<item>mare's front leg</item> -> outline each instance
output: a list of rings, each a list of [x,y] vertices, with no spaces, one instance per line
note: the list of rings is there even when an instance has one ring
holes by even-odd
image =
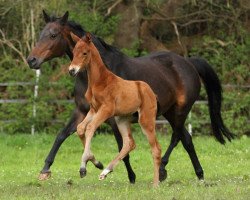
[[[130,123],[130,121],[125,117],[115,117],[116,122],[119,130],[121,134],[123,140],[123,144],[122,148],[119,153],[116,157],[108,166],[108,167],[103,170],[99,177],[99,180],[101,180],[105,179],[108,173],[112,172],[114,168],[118,163],[121,160],[131,151],[135,148],[135,143],[133,138],[131,134]]]
[[[103,106],[97,111],[99,112],[95,113],[92,110],[92,114],[88,115],[90,116],[92,120],[84,127],[85,126],[79,126],[79,130],[78,134],[81,139],[84,138],[83,141],[85,148],[84,147],[84,152],[82,156],[82,160],[80,169],[80,173],[81,177],[85,176],[87,171],[86,170],[86,166],[88,161],[92,161],[96,167],[100,168],[101,170],[103,167],[103,166],[99,161],[95,160],[95,158],[92,153],[90,148],[91,144],[91,140],[94,134],[94,133],[99,126],[109,118],[112,117],[113,111],[109,107]],[[85,134],[82,131],[86,129]]]
[[[50,168],[54,161],[56,155],[61,145],[72,133],[76,131],[76,128],[78,124],[82,121],[85,116],[83,112],[76,108],[73,113],[70,120],[64,129],[58,134],[50,151],[45,161],[45,163],[43,168],[41,171],[38,179],[41,180],[47,180],[49,177],[50,179],[51,173]]]

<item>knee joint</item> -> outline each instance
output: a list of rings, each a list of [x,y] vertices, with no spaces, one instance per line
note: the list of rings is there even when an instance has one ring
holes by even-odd
[[[84,129],[81,125],[78,125],[77,128],[77,133],[80,137],[81,136],[83,135],[85,130]]]
[[[90,132],[94,130],[95,128],[93,124],[88,124],[86,128],[86,132]]]
[[[130,144],[131,151],[135,149],[136,147],[136,145],[134,141],[131,141]]]

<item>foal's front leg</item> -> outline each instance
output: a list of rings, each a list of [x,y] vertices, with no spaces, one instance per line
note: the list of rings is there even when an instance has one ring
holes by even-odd
[[[87,115],[83,121],[77,126],[77,133],[83,145],[84,147],[85,145],[85,131],[87,126],[92,119],[95,114],[95,112],[93,108],[90,108],[90,109]],[[95,157],[91,151],[90,154],[90,155],[87,161],[86,162],[91,161],[97,168],[102,169],[103,169],[103,164],[99,161],[96,160]],[[82,160],[80,170],[80,176],[82,179],[85,175],[86,177],[86,168],[85,158],[82,157]]]
[[[109,107],[103,106],[98,110],[98,112],[93,115],[92,119],[93,120],[89,122],[86,127],[85,138],[85,147],[84,152],[82,156],[82,161],[80,170],[80,174],[86,175],[86,167],[87,163],[89,160],[92,161],[97,167],[100,163],[103,169],[103,165],[98,161],[96,161],[93,155],[90,150],[91,140],[94,134],[94,133],[99,126],[109,118],[112,117],[113,112],[112,111]]]

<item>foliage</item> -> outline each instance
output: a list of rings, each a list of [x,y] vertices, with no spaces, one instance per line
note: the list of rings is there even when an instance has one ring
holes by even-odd
[[[50,180],[46,181],[38,181],[37,177],[44,163],[44,159],[47,154],[53,140],[55,136],[43,134],[33,136],[21,134],[11,136],[3,134],[0,135],[1,156],[0,195],[2,200],[9,199],[160,199],[202,199],[206,200],[215,199],[224,199],[233,200],[248,199],[250,187],[250,171],[249,173],[250,163],[249,155],[250,147],[250,138],[243,137],[225,145],[221,145],[212,138],[206,137],[195,137],[194,142],[200,161],[205,173],[205,181],[199,182],[196,178],[192,165],[188,156],[181,144],[176,147],[171,156],[167,167],[168,173],[168,179],[160,184],[159,188],[152,188],[153,169],[153,165],[148,143],[145,137],[141,132],[134,133],[137,148],[130,155],[131,164],[137,176],[136,183],[132,185],[129,184],[126,171],[123,162],[120,162],[112,173],[103,181],[98,181],[98,176],[101,171],[97,169],[90,163],[87,167],[88,172],[86,177],[81,179],[78,172],[82,150],[82,144],[76,135],[73,135],[66,140],[59,152],[55,162],[52,168],[52,176]],[[114,158],[117,153],[117,147],[114,139],[112,135],[97,135],[93,140],[92,149],[97,159],[101,159],[105,166]],[[160,143],[164,152],[170,139],[169,136],[157,135]]]
[[[148,54],[146,50],[140,50],[140,41],[135,41],[130,49],[126,48],[121,49],[121,51],[125,54],[130,57],[136,57],[143,56]]]
[[[98,36],[106,39],[112,41],[112,35],[115,29],[119,17],[114,15],[106,18],[100,13],[94,11],[94,6],[87,1],[77,1],[72,4],[65,0],[61,1],[58,6],[58,1],[53,0],[51,1],[16,1],[11,3],[6,1],[0,2],[2,8],[0,16],[1,22],[2,40],[0,40],[0,72],[2,75],[0,79],[0,83],[7,82],[26,82],[35,83],[35,75],[34,70],[30,70],[22,60],[27,56],[44,24],[42,16],[42,7],[48,12],[57,16],[61,16],[67,9],[70,14],[70,20],[74,20],[78,23],[83,24],[85,29],[94,33]],[[27,102],[23,104],[0,104],[1,113],[0,114],[0,120],[1,130],[13,134],[19,132],[28,132],[33,124],[38,132],[43,131],[56,133],[67,123],[74,108],[74,103],[66,100],[73,100],[74,83],[74,79],[68,76],[67,67],[70,59],[56,59],[48,63],[42,64],[41,73],[39,84],[38,98],[34,100],[34,85],[29,85],[7,86],[2,88],[0,95],[0,99],[27,99]],[[36,107],[36,117],[33,116],[33,107],[35,101]],[[13,46],[17,48],[15,50],[6,44],[4,38]],[[32,36],[32,30],[34,30],[35,37]],[[12,22],[16,26],[9,26]],[[97,2],[97,6],[102,2]]]
[[[224,86],[224,91],[223,95],[224,99],[222,107],[223,119],[230,130],[238,135],[249,134],[250,130],[250,126],[249,122],[250,116],[249,109],[250,101],[249,88],[244,88],[245,85],[249,84],[250,78],[249,70],[250,56],[250,36],[246,31],[242,31],[240,39],[233,35],[229,36],[225,36],[225,34],[219,35],[216,37],[204,36],[203,44],[192,49],[189,55],[198,55],[201,57],[206,59],[214,68]],[[192,119],[192,124],[194,124],[194,128],[197,132],[201,131],[205,124],[208,129],[209,116],[207,106],[203,105],[195,105],[193,110]],[[203,94],[201,98],[206,98]]]
[[[107,10],[115,4],[115,0],[106,1],[102,0],[84,1],[77,0],[73,2],[66,0],[61,0],[59,4],[57,0],[34,1],[28,0],[15,1],[11,0],[1,0],[0,5],[0,18],[1,22],[0,35],[0,83],[7,82],[35,82],[35,73],[26,66],[25,59],[34,45],[44,24],[42,16],[42,8],[49,13],[60,17],[67,9],[70,13],[69,19],[79,23],[88,31],[92,32],[112,45],[114,41],[114,35],[121,16],[112,14],[107,15]],[[180,35],[180,40],[184,36],[201,38],[201,43],[195,44],[188,54],[203,57],[214,67],[223,84],[246,85],[250,84],[249,69],[250,41],[249,30],[246,26],[250,10],[240,1],[201,1],[192,0],[180,5],[176,11],[176,22]],[[30,131],[31,125],[35,125],[36,130],[56,133],[66,124],[75,104],[64,100],[73,100],[74,79],[68,76],[66,69],[70,59],[60,58],[42,65],[39,87],[38,98],[34,100],[34,85],[0,86],[0,99],[26,99],[27,102],[20,104],[13,103],[5,104],[0,104],[0,130],[11,134],[20,133],[26,133]],[[238,135],[249,134],[249,109],[249,89],[237,87],[224,87],[224,99],[222,111],[226,126]],[[186,121],[192,123],[194,134],[211,134],[207,105],[193,105],[191,117]],[[177,37],[170,22],[168,19],[156,22],[162,24],[162,28],[153,30],[155,26],[151,27],[156,39],[167,44]],[[143,15],[148,18],[157,14],[164,19],[168,17],[161,11],[166,1],[162,0],[144,1],[140,4],[144,8]],[[145,55],[148,51],[140,48],[142,40],[135,41],[131,49],[121,49],[125,54],[135,57]],[[33,106],[36,101],[37,115],[35,119],[33,116]],[[206,93],[202,88],[201,99],[206,101]],[[108,126],[104,125],[102,131],[108,132]]]

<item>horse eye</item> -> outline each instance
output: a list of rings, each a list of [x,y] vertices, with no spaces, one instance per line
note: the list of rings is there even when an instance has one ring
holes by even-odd
[[[88,54],[85,52],[82,54],[85,56]]]
[[[50,38],[53,39],[57,38],[56,37],[56,34],[51,34]]]

